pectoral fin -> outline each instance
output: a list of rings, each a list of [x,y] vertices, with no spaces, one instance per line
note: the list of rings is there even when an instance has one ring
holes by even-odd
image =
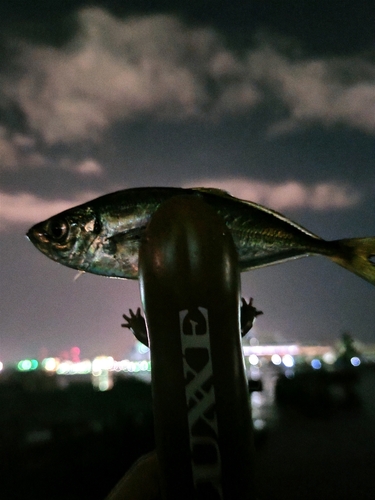
[[[137,227],[115,234],[107,239],[109,240],[107,241],[117,244],[125,243],[127,242],[140,240],[142,236],[145,229],[145,227]]]

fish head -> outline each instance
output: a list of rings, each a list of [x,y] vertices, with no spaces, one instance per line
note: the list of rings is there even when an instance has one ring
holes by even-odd
[[[68,267],[84,272],[110,277],[129,279],[138,279],[138,254],[141,229],[134,228],[134,220],[130,220],[125,224],[120,223],[121,218],[117,216],[101,218],[99,212],[89,205],[82,205],[56,215],[31,227],[26,236],[38,250],[51,259]]]
[[[90,248],[100,233],[100,226],[97,218],[93,210],[89,207],[68,210],[54,216],[31,227],[26,236],[35,246],[39,250],[45,255],[51,259],[62,264],[80,271],[88,271],[90,260]]]

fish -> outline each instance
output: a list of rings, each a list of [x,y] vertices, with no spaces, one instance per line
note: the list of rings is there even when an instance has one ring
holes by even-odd
[[[79,271],[115,278],[138,279],[138,252],[145,229],[153,214],[162,203],[172,197],[181,195],[200,197],[220,215],[231,232],[238,254],[239,270],[243,272],[311,255],[322,255],[371,283],[375,286],[375,237],[353,238],[328,241],[321,238],[279,213],[256,203],[236,198],[225,191],[213,188],[145,187],[139,187],[114,192],[67,210],[33,226],[26,235],[36,248],[52,260]]]

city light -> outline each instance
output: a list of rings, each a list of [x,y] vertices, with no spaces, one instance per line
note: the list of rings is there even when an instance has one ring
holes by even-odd
[[[282,358],[282,361],[285,366],[289,368],[293,367],[294,365],[294,360],[293,356],[289,354],[285,354]]]
[[[91,373],[91,360],[83,360],[78,362],[74,362],[67,360],[59,363],[56,369],[56,373],[60,375],[75,375],[79,374],[80,375],[87,374]]]
[[[50,357],[42,360],[42,366],[46,371],[51,372],[56,371],[59,363],[60,362],[58,358],[54,358]]]
[[[52,357],[44,358],[39,365],[38,361],[34,359],[26,359],[18,362],[17,367],[19,371],[32,371],[39,367],[47,372],[54,373],[58,375],[80,375],[91,374],[95,377],[100,377],[103,373],[110,372],[122,372],[134,374],[151,371],[151,360],[146,360],[134,361],[127,359],[116,361],[112,356],[98,356],[92,360],[86,359],[75,362],[71,360],[62,360]],[[0,363],[0,372],[4,366]]]
[[[35,370],[38,368],[39,364],[37,360],[33,359],[26,359],[19,361],[19,363],[17,365],[18,370],[21,371],[30,371]]]
[[[101,375],[103,371],[109,371],[113,369],[114,363],[114,358],[110,356],[97,356],[92,362],[92,367],[91,371],[94,376],[99,376]]]
[[[273,364],[278,366],[279,365],[280,365],[282,361],[280,355],[278,354],[273,354],[271,358],[271,360]]]
[[[257,355],[255,354],[251,354],[249,357],[249,363],[254,366],[258,364],[259,363],[259,359]]]
[[[323,354],[322,358],[325,363],[331,365],[335,362],[337,358],[336,357],[332,352],[327,352]]]
[[[140,342],[138,342],[137,345],[137,351],[141,354],[145,354],[149,352],[150,351],[149,347],[145,345]]]
[[[317,369],[316,370],[321,368],[322,364],[320,360],[318,359],[314,359],[311,361],[311,365],[313,369]]]
[[[301,346],[294,344],[287,345],[243,345],[243,351],[245,356],[250,356],[250,354],[255,354],[259,357],[267,356],[271,356],[274,354],[278,354],[281,356],[288,354],[294,356],[301,354]]]
[[[59,375],[81,375],[90,374],[95,377],[99,377],[103,374],[110,372],[144,375],[151,371],[151,362],[148,358],[150,349],[139,342],[136,346],[136,351],[147,359],[136,360],[130,359],[115,360],[112,356],[97,356],[93,360],[85,359],[81,360],[79,347],[73,347],[66,352],[69,359],[56,357],[46,357],[40,362],[32,358],[20,360],[15,367],[22,372],[27,372],[39,369]],[[250,345],[243,345],[243,351],[245,358],[249,363],[252,377],[256,376],[262,365],[270,362],[274,365],[278,366],[282,365],[291,375],[296,365],[304,360],[315,370],[319,370],[325,365],[333,365],[337,359],[337,354],[333,348],[327,345],[321,346],[288,344],[278,345],[260,345],[257,339]],[[363,362],[359,356],[352,356],[349,363],[354,367],[360,366]],[[373,358],[372,351],[368,350],[366,354],[366,361]],[[4,369],[4,365],[0,361],[0,372]],[[106,385],[103,381],[100,390]]]
[[[356,367],[360,365],[361,363],[361,361],[359,357],[355,356],[351,358],[350,361],[352,365],[352,366]]]

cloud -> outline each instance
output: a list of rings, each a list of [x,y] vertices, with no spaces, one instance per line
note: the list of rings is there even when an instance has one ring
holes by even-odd
[[[47,144],[98,138],[103,131],[117,120],[130,120],[146,114],[158,117],[175,119],[204,116],[208,109],[215,114],[234,111],[254,106],[259,100],[260,94],[250,80],[244,78],[242,65],[232,53],[225,48],[218,34],[208,28],[189,28],[172,16],[159,15],[121,20],[100,9],[88,8],[79,13],[80,31],[76,38],[64,49],[45,46],[34,46],[20,43],[19,50],[21,54],[17,63],[22,70],[16,78],[13,72],[2,86],[2,91],[8,101],[15,101],[27,117],[28,124],[34,132],[41,135]]]
[[[354,127],[371,133],[375,133],[375,65],[359,57],[324,58],[307,60],[288,58],[266,41],[258,49],[248,53],[247,70],[260,85],[269,92],[289,110],[289,118],[271,129],[275,132],[288,132],[300,124],[322,123],[328,126],[339,123]]]
[[[78,163],[75,167],[75,171],[78,173],[86,176],[87,175],[99,176],[103,174],[103,169],[101,165],[95,160],[93,159],[86,159]]]
[[[17,164],[18,156],[17,150],[15,146],[9,138],[7,132],[5,128],[0,126],[0,165],[6,168],[13,168]]]
[[[5,102],[14,102],[26,117],[29,128],[48,145],[98,139],[115,122],[150,116],[161,119],[216,118],[226,115],[248,113],[270,97],[288,111],[289,117],[285,122],[276,123],[273,132],[289,131],[299,124],[322,123],[328,125],[342,123],[371,133],[375,133],[375,65],[361,57],[302,58],[289,55],[284,45],[275,43],[276,37],[260,37],[257,47],[245,50],[241,57],[226,47],[218,32],[208,27],[190,27],[171,15],[158,15],[120,19],[99,8],[84,8],[78,15],[80,29],[74,39],[64,48],[18,43],[17,73],[13,71],[1,76],[0,95]],[[4,155],[8,164],[13,165],[17,160],[11,144],[6,143]]]
[[[83,193],[71,200],[58,199],[50,200],[43,199],[27,192],[23,192],[12,194],[4,192],[0,192],[0,230],[5,230],[11,228],[15,225],[35,224],[67,209],[90,200],[100,195],[100,194],[92,192],[87,192]]]
[[[227,191],[232,195],[241,199],[248,200],[268,207],[275,210],[282,211],[288,209],[299,209],[304,208],[321,211],[332,209],[341,209],[348,208],[355,205],[360,201],[361,197],[359,193],[349,186],[338,185],[332,182],[320,183],[310,185],[306,185],[297,181],[291,181],[280,183],[270,183],[253,180],[237,178],[217,179],[204,179],[199,180],[193,184],[189,182],[189,187],[195,187],[200,186],[217,188]]]
[[[11,170],[17,168],[20,164],[36,167],[41,166],[45,164],[45,160],[43,156],[35,150],[35,142],[33,138],[27,135],[19,133],[9,133],[4,126],[0,126],[0,170]]]

